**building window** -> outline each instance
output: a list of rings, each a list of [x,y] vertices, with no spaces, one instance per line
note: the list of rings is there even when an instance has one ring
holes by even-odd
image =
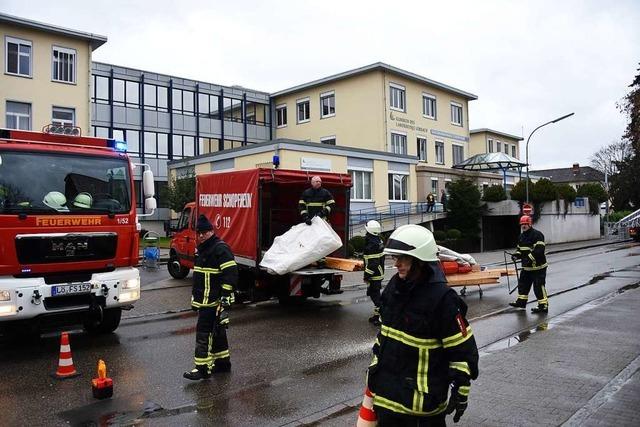
[[[352,183],[351,200],[372,200],[372,191],[371,187],[372,177],[372,172],[368,171],[354,170],[349,170],[352,178]]]
[[[509,152],[509,145],[505,143],[504,146],[504,150],[505,154],[508,154]]]
[[[10,129],[31,130],[31,104],[25,103],[6,101],[6,127]]]
[[[213,119],[220,120],[219,109],[219,96],[203,93],[198,93],[198,116]]]
[[[408,175],[395,173],[390,173],[388,176],[388,180],[389,192],[388,197],[390,201],[407,201],[407,189]]]
[[[223,97],[223,118],[227,121],[242,122],[243,116],[242,100],[233,98]]]
[[[157,201],[157,208],[169,208],[169,201],[167,197],[161,197],[167,193],[168,181],[155,181],[155,197]]]
[[[394,84],[390,84],[390,108],[401,111],[406,111],[406,96],[405,87],[400,85]]]
[[[439,141],[435,141],[435,160],[437,164],[444,164],[445,162],[444,142]]]
[[[101,127],[95,126],[93,128],[93,135],[94,137],[103,138],[109,138],[109,128],[105,127]]]
[[[418,137],[417,140],[417,149],[418,159],[421,161],[427,161],[427,140],[426,138]]]
[[[435,96],[427,94],[423,94],[423,116],[428,117],[426,118],[436,119],[436,100]]]
[[[75,126],[75,110],[71,108],[53,107],[52,112],[52,124],[59,126]]]
[[[219,151],[220,144],[219,139],[205,138],[199,138],[198,143],[198,155],[208,153],[215,152]]]
[[[93,76],[93,97],[92,101],[99,104],[109,104],[109,80],[107,77],[99,76]]]
[[[144,132],[144,154],[143,154],[145,158],[157,158],[168,159],[168,134],[151,132]]]
[[[512,157],[517,158],[516,145],[513,145],[511,148],[511,153]]]
[[[431,178],[431,193],[433,193],[437,198],[439,188],[439,184],[438,178]]]
[[[397,154],[407,154],[407,136],[403,134],[395,133],[391,132],[391,152]]]
[[[112,79],[112,94],[113,104],[119,106],[124,106],[138,108],[140,103],[139,98],[140,85],[138,82],[121,80],[122,79]]]
[[[144,84],[143,90],[144,100],[144,108],[148,110],[153,110],[165,112],[168,112],[168,88],[149,84]]]
[[[451,102],[451,123],[455,125],[462,126],[463,124],[463,114],[462,105],[454,102]]]
[[[74,49],[65,48],[54,46],[52,56],[52,79],[59,82],[74,83],[76,82],[76,50]]]
[[[310,102],[308,98],[296,101],[297,111],[297,123],[304,123],[310,121]]]
[[[172,159],[180,159],[184,157],[190,157],[195,155],[195,137],[191,136],[173,135],[172,140]]]
[[[125,141],[127,144],[127,152],[131,154],[138,155],[140,154],[140,150],[139,131],[135,130],[123,129],[113,129],[113,139],[120,141]],[[107,134],[102,137],[108,137],[108,128],[95,128],[98,129],[107,129]]]
[[[251,101],[247,101],[245,104],[245,114],[247,122],[248,123],[260,125],[267,125],[268,109],[268,105],[260,103]]]
[[[331,117],[335,116],[335,96],[334,92],[327,92],[329,93],[324,93],[320,95],[321,118]]]
[[[320,142],[323,144],[330,145],[336,145],[336,139],[335,135],[333,136],[324,137],[320,138]]]
[[[180,114],[193,116],[195,110],[194,105],[194,99],[195,93],[190,91],[178,89],[172,89],[172,112]]]
[[[496,141],[496,152],[500,153],[502,150],[502,143],[500,141]]]
[[[287,125],[287,106],[285,105],[280,105],[276,107],[276,124],[278,128],[286,127]]]
[[[487,144],[487,151],[488,153],[492,153],[493,151],[493,141],[492,139],[488,139]]]
[[[452,147],[452,152],[453,164],[455,165],[461,163],[464,159],[464,147],[459,145],[453,144]]]
[[[5,37],[5,48],[6,56],[5,60],[6,66],[6,73],[11,74],[28,77],[31,77],[32,63],[32,45],[30,41],[23,40],[10,37]]]

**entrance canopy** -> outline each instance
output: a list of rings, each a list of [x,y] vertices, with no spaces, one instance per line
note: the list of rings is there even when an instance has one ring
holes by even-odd
[[[527,164],[505,153],[499,152],[495,152],[493,153],[484,153],[475,155],[458,164],[451,166],[455,169],[460,169],[472,171],[495,171],[499,170],[503,172],[503,186],[506,190],[506,171],[510,169],[517,169],[520,171]]]

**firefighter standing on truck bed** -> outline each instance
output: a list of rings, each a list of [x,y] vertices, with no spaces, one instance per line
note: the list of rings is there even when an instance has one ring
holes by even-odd
[[[384,245],[380,236],[381,230],[381,226],[379,222],[372,220],[365,225],[366,234],[363,257],[364,259],[364,281],[368,284],[366,293],[371,299],[374,305],[374,313],[368,320],[376,326],[380,326],[379,314],[381,283],[384,277],[384,265],[385,259],[383,251]]]
[[[198,245],[194,267],[191,307],[199,312],[196,329],[195,368],[183,374],[184,378],[191,380],[200,380],[209,378],[214,372],[229,372],[231,368],[230,357],[226,332],[229,321],[228,314],[226,310],[233,302],[233,290],[238,280],[238,269],[232,252],[227,244],[215,235],[212,225],[204,215],[200,215],[197,221],[196,230]]]
[[[522,269],[519,277],[518,286],[518,296],[515,302],[509,303],[510,306],[518,308],[525,308],[528,300],[528,295],[533,284],[534,292],[538,300],[538,306],[531,309],[533,313],[548,313],[548,298],[545,286],[546,279],[547,263],[545,252],[544,234],[532,227],[532,218],[527,215],[523,215],[520,219],[521,231],[516,252],[511,256],[514,261],[521,259]]]
[[[318,176],[313,176],[311,180],[311,187],[304,190],[300,197],[299,203],[298,203],[300,214],[302,219],[307,225],[311,225],[311,221],[314,216],[318,216],[327,220],[327,222],[335,202],[332,195],[327,189],[322,188],[322,179]]]
[[[444,426],[446,414],[455,413],[453,422],[458,422],[466,409],[470,388],[470,381],[477,378],[479,357],[474,336],[466,318],[467,306],[453,289],[449,288],[437,255],[438,249],[432,233],[422,226],[412,224],[399,227],[392,233],[387,242],[384,253],[393,257],[397,271],[382,293],[380,311],[381,329],[373,347],[373,359],[367,373],[367,387],[373,394],[374,411],[378,418],[378,426]]]

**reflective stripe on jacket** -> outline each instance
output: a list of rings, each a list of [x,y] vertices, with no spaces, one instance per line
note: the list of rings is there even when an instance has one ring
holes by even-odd
[[[237,284],[238,278],[238,268],[232,252],[227,244],[214,235],[197,247],[198,249],[194,267],[191,305],[196,308],[207,307],[214,307],[218,305],[221,297],[228,297],[232,298],[234,288]]]

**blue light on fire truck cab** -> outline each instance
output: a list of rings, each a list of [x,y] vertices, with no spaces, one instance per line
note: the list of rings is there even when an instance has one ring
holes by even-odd
[[[127,143],[124,141],[120,141],[112,139],[108,139],[107,142],[107,146],[113,148],[117,151],[126,152],[127,150]]]

